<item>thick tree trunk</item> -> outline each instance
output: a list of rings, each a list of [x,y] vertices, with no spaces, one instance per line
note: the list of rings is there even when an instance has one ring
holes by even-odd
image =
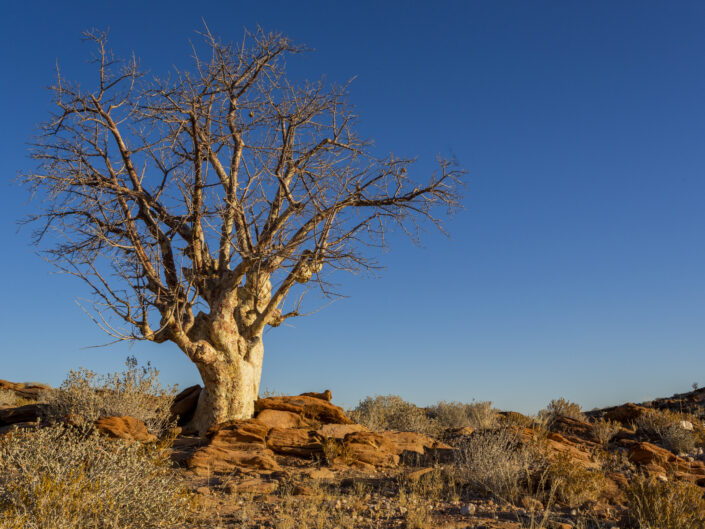
[[[221,353],[216,363],[197,365],[205,388],[201,393],[194,416],[189,426],[199,432],[202,437],[210,427],[229,420],[251,418],[254,412],[254,402],[258,397],[262,366],[263,348],[261,337],[250,340],[240,339],[242,345],[240,352],[231,354]]]

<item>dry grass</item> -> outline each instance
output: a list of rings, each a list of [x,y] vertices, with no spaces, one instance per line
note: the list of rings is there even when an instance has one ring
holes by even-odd
[[[632,515],[639,529],[702,529],[705,525],[705,502],[702,489],[693,484],[686,482],[664,482],[639,475],[633,478],[627,491]]]
[[[52,392],[47,396],[48,412],[49,419],[58,419],[71,415],[74,419],[88,423],[101,417],[129,415],[143,421],[151,433],[161,437],[171,426],[170,409],[175,389],[162,387],[158,379],[159,372],[149,365],[140,368],[134,358],[128,358],[126,365],[127,369],[120,373],[113,373],[102,376],[86,369],[71,370],[59,389]]]
[[[134,443],[130,445],[58,424],[32,431],[16,431],[0,439],[0,526],[4,529],[127,529],[166,527],[181,520],[188,509],[189,500],[180,488],[175,474],[170,465],[165,447],[156,445],[144,446]]]

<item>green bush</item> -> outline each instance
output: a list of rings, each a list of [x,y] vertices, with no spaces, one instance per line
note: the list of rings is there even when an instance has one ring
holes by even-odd
[[[23,431],[17,430],[0,438],[0,527],[8,529],[126,529],[171,527],[182,519],[188,509],[189,500],[181,488],[168,458],[167,448],[153,443],[149,445],[129,444],[60,424],[49,427]]]
[[[143,421],[151,433],[160,436],[171,426],[170,411],[176,389],[162,387],[158,379],[159,372],[149,364],[141,368],[134,357],[129,357],[126,362],[127,369],[122,372],[100,375],[86,369],[71,370],[60,388],[47,394],[47,414],[50,419],[59,419],[71,415],[75,421],[92,422],[101,417],[112,416],[131,416]]]

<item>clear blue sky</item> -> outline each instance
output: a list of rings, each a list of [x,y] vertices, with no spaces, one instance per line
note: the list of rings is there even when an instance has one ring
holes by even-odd
[[[16,220],[30,211],[25,191],[10,183],[19,169],[29,167],[26,144],[36,124],[48,116],[50,97],[44,87],[52,83],[57,59],[67,77],[89,81],[88,48],[80,39],[82,29],[110,27],[112,47],[120,56],[134,51],[154,73],[188,65],[189,45],[204,18],[213,32],[228,40],[240,40],[243,27],[281,31],[316,50],[289,65],[292,76],[343,81],[355,76],[350,98],[358,107],[363,135],[373,137],[380,149],[419,158],[418,168],[430,172],[436,154],[454,154],[469,173],[463,211],[447,224],[451,239],[429,230],[422,249],[394,236],[380,278],[347,277],[341,288],[349,297],[310,317],[266,333],[263,387],[289,393],[332,388],[335,402],[350,407],[368,394],[398,394],[423,406],[439,400],[491,400],[501,408],[533,412],[560,395],[588,408],[667,395],[705,381],[705,5],[701,2],[597,1],[327,2],[80,2],[4,2],[0,21],[1,57],[0,96],[4,126],[0,130],[0,165],[4,181],[1,197],[2,357],[0,378],[60,383],[69,367],[85,366],[101,372],[120,369],[127,353],[157,365],[165,382],[186,385],[198,381],[197,372],[175,346],[140,343],[96,349],[83,348],[108,341],[72,301],[87,294],[79,281],[55,274],[30,248],[28,232],[17,233]]]

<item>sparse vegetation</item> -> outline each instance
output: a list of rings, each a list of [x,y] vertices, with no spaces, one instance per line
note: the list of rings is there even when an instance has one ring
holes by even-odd
[[[347,413],[355,421],[374,431],[392,430],[417,432],[427,434],[436,433],[439,425],[433,420],[428,418],[424,410],[404,400],[399,396],[392,395],[367,397],[359,403],[357,407]]]
[[[525,488],[532,472],[542,459],[538,451],[522,442],[514,432],[505,428],[494,429],[477,431],[463,442],[459,448],[456,464],[462,477],[477,488],[504,500],[515,501]]]
[[[187,510],[189,500],[179,487],[178,480],[170,466],[166,447],[155,445],[143,446],[136,443],[130,445],[60,424],[31,431],[17,431],[0,439],[0,527],[5,529],[130,529],[163,527],[180,521]]]
[[[627,490],[632,515],[639,529],[702,529],[705,525],[705,501],[703,497],[703,490],[695,485],[687,482],[665,482],[638,474],[632,480]]]
[[[696,434],[692,431],[684,428],[683,421],[691,422],[691,424],[698,422],[696,418],[666,410],[650,410],[638,418],[635,424],[638,432],[646,436],[651,440],[661,443],[668,449],[676,453],[687,453],[693,451],[696,446],[698,440]]]
[[[0,408],[5,407],[9,407],[16,406],[16,402],[17,400],[14,392],[9,390],[0,390]]]
[[[538,414],[546,418],[547,418],[549,424],[560,417],[565,417],[582,421],[586,420],[585,416],[582,412],[581,407],[576,403],[570,402],[563,398],[559,398],[559,399],[551,401],[547,407]]]
[[[571,507],[581,507],[585,502],[596,500],[605,487],[606,479],[604,474],[599,470],[590,470],[580,465],[576,465],[570,457],[561,454],[553,460],[548,468],[549,479],[556,487],[556,492],[558,499]]]
[[[113,373],[102,376],[86,369],[71,370],[59,389],[50,393],[47,398],[49,419],[59,419],[70,415],[74,420],[91,422],[101,417],[129,415],[143,421],[152,434],[160,436],[170,427],[170,407],[173,400],[174,388],[162,387],[158,379],[159,372],[149,364],[139,367],[134,356],[126,360],[126,370],[120,373]]]
[[[604,419],[598,419],[592,424],[593,428],[593,432],[596,438],[604,448],[608,445],[610,441],[620,430],[621,426],[618,422]]]
[[[456,428],[469,427],[478,429],[491,428],[497,426],[498,418],[497,412],[492,406],[492,402],[475,402],[471,403],[449,402],[441,401],[429,408],[428,413],[431,417],[437,420],[440,427],[445,428]]]

